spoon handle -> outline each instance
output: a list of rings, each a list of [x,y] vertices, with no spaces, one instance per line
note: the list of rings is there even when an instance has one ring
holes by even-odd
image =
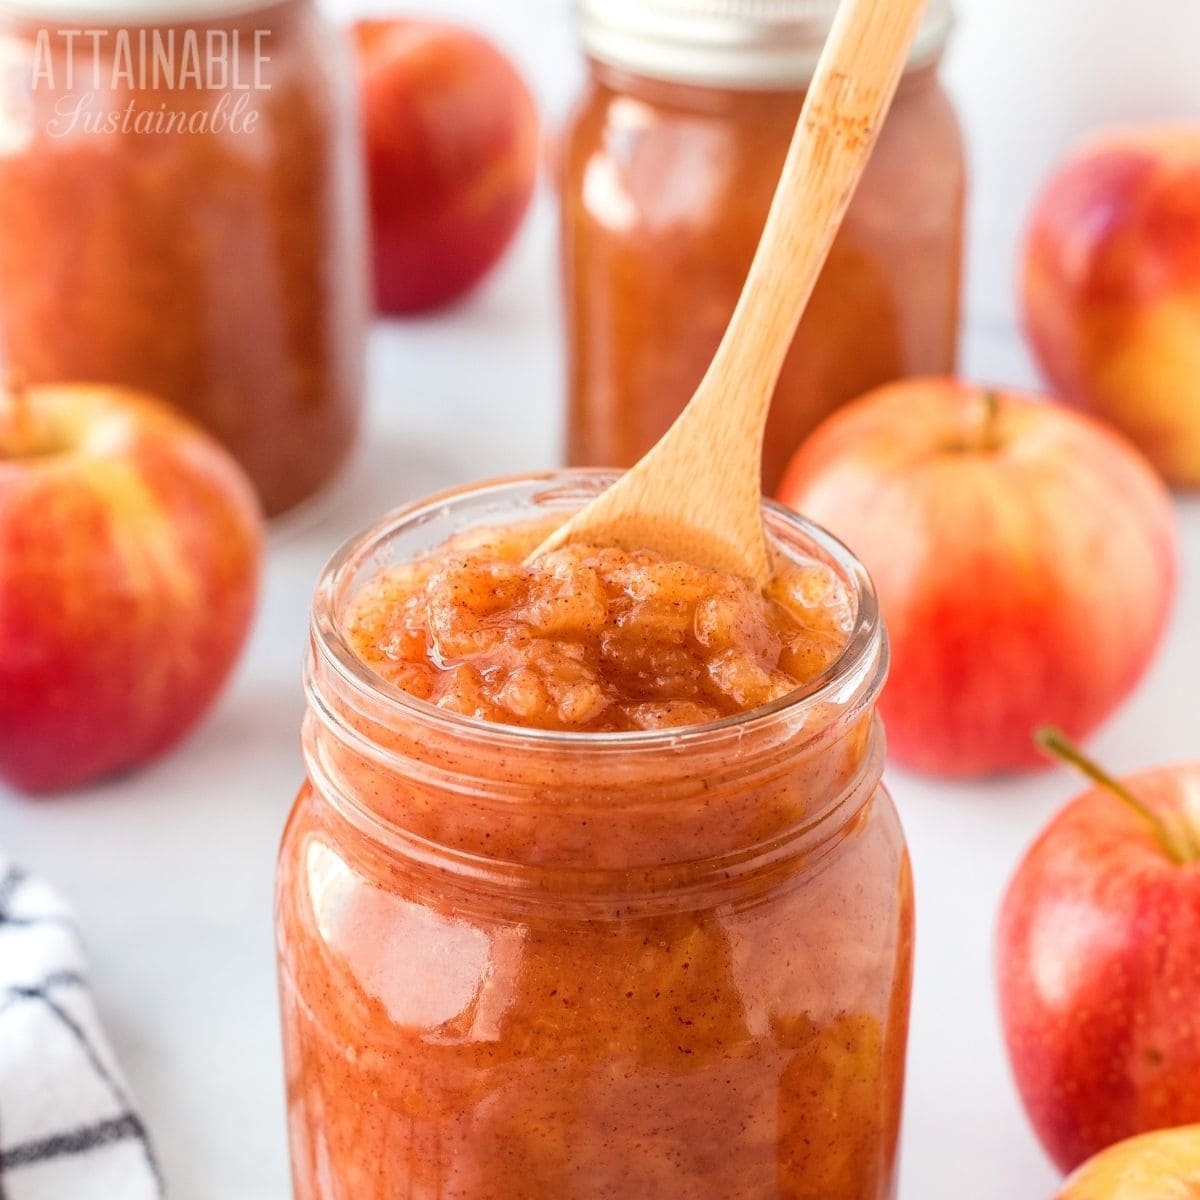
[[[761,510],[761,456],[767,412],[785,356],[897,86],[927,0],[842,0],[804,104],[760,243],[737,306],[716,355],[695,395],[662,439],[620,479],[551,534],[532,557],[574,540],[660,551],[677,558],[740,573],[763,584],[771,577],[771,555]]]
[[[737,306],[695,400],[709,392],[725,412],[725,429],[741,432],[755,426],[759,459],[766,413],[787,352],[895,92],[928,0],[842,0],[806,97],[761,238]]]

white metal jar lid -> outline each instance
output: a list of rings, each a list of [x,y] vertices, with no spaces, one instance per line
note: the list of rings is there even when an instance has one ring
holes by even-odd
[[[0,0],[0,23],[7,15],[27,20],[90,20],[102,27],[116,27],[126,23],[140,25],[180,25],[192,20],[203,21],[244,14],[277,5],[281,0]]]
[[[586,55],[609,65],[654,78],[712,86],[771,89],[805,85],[811,78],[838,5],[838,0],[574,0],[578,33]],[[929,64],[941,52],[953,23],[951,0],[931,0],[909,60],[909,69]]]

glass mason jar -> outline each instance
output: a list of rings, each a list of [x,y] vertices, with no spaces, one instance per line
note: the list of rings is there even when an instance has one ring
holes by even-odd
[[[612,478],[599,473],[564,473],[462,488],[393,514],[341,550],[326,571],[314,598],[304,745],[308,772],[283,838],[277,882],[277,930],[295,1200],[568,1200],[881,1200],[893,1196],[911,980],[912,890],[903,834],[880,778],[884,739],[873,709],[885,673],[886,645],[869,582],[858,563],[828,535],[776,506],[766,516],[781,547],[831,563],[855,596],[856,622],[844,654],[822,677],[775,704],[706,726],[629,734],[557,733],[495,725],[443,711],[384,683],[356,658],[341,627],[348,600],[369,575],[426,551],[454,532],[578,506]]]
[[[92,381],[129,385],[171,401],[214,433],[246,467],[269,513],[281,511],[316,491],[345,459],[356,431],[362,391],[366,325],[365,226],[352,86],[340,42],[310,0],[263,4],[228,0],[0,0],[0,363],[27,382]]]
[[[811,75],[838,0],[576,0],[580,35],[589,66],[587,86],[564,135],[559,169],[568,357],[567,459],[572,464],[629,467],[661,436],[700,382],[734,308],[760,235]],[[947,0],[933,0],[905,76],[794,341],[776,392],[764,450],[764,490],[773,493],[792,454],[808,432],[837,406],[884,382],[911,375],[952,373],[956,366],[965,183],[964,153],[956,115],[938,79],[937,64],[952,22]]]

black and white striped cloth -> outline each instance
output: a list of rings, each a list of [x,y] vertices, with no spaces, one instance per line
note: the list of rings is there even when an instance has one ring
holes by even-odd
[[[86,966],[79,933],[69,908],[51,888],[0,858],[0,1200],[163,1200],[163,1187],[147,1137],[101,1029],[86,979]]]

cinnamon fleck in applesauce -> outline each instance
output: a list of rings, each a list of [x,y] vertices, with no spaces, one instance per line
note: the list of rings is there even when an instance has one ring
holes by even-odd
[[[828,667],[844,645],[853,616],[847,592],[830,567],[817,561],[787,563],[762,591],[746,578],[666,559],[657,553],[572,544],[523,565],[539,534],[524,528],[475,532],[420,561],[388,571],[367,585],[357,598],[350,624],[352,642],[364,661],[388,681],[447,710],[500,723],[555,730],[614,732],[703,724],[778,700]]]

